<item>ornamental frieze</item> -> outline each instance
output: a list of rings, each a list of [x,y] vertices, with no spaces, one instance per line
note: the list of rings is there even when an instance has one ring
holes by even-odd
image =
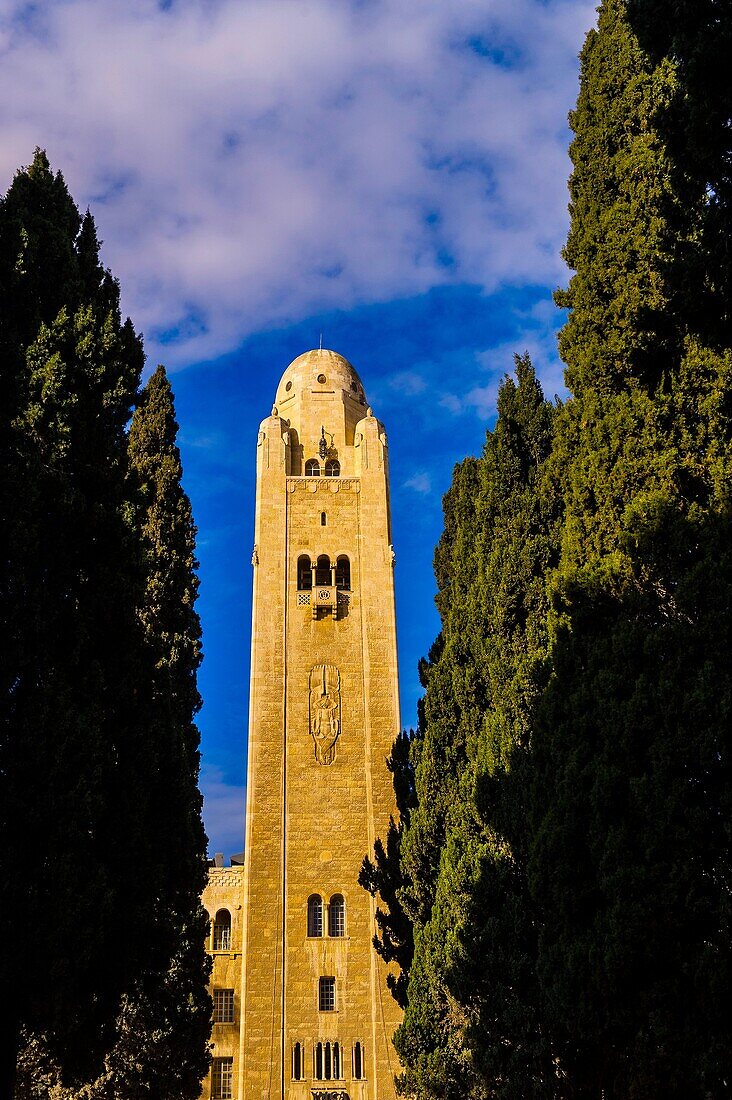
[[[314,493],[318,491],[328,491],[332,493],[337,493],[341,491],[349,491],[360,492],[360,480],[356,478],[340,478],[292,477],[287,479],[287,488],[288,492],[303,491]]]

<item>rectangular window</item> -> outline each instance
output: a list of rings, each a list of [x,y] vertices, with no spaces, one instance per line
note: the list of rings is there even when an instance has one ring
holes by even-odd
[[[214,989],[213,994],[213,1019],[214,1023],[234,1023],[234,989]]]
[[[336,1006],[335,991],[335,977],[321,977],[319,980],[319,990],[318,1003],[319,1011],[335,1011]]]
[[[233,1058],[214,1058],[212,1064],[212,1085],[211,1094],[212,1100],[232,1100],[233,1094]]]

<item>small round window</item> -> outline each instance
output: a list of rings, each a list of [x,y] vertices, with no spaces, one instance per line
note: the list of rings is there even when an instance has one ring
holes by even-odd
[[[285,388],[288,392],[291,390],[292,386],[292,381],[288,381]]]
[[[326,382],[326,376],[322,374],[318,375],[317,380],[319,384],[325,384]]]

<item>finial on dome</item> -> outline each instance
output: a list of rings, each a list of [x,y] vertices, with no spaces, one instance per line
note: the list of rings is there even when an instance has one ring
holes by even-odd
[[[367,408],[367,412],[366,413],[367,417],[373,417],[373,411],[372,407],[368,406]]]
[[[271,416],[275,417],[278,416],[278,409],[276,405],[272,406]]]

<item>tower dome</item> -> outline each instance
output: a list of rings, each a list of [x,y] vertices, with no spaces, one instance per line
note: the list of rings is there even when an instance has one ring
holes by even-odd
[[[348,392],[364,405],[365,395],[363,385],[354,367],[342,356],[334,351],[326,349],[315,349],[302,354],[292,361],[283,374],[276,391],[275,404],[280,405],[291,397],[299,396],[305,391],[313,393],[325,393],[341,390]]]

